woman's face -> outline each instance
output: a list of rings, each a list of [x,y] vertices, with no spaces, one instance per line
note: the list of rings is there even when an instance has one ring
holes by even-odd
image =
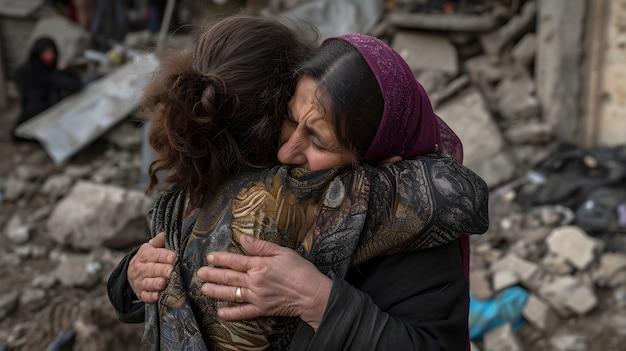
[[[302,77],[297,84],[294,96],[289,103],[289,115],[282,125],[280,141],[281,145],[278,151],[278,158],[281,163],[303,167],[313,171],[351,164],[353,160],[353,156],[351,152],[340,144],[335,133],[329,117],[325,115],[325,111],[316,95],[317,89],[317,82],[309,77]]]

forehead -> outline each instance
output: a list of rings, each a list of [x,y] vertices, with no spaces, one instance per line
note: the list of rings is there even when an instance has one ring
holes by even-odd
[[[325,118],[326,114],[326,109],[323,104],[323,100],[320,96],[320,92],[317,81],[311,77],[305,76],[298,81],[294,95],[289,103],[291,117],[298,121],[302,118],[311,119]]]

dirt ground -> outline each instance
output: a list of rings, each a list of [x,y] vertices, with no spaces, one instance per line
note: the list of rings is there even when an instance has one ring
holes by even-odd
[[[58,249],[57,244],[43,233],[35,232],[26,245],[31,248],[41,248],[48,255],[35,255],[22,259],[17,259],[14,253],[16,244],[10,242],[4,232],[6,224],[16,212],[31,213],[50,205],[48,198],[35,193],[25,199],[13,202],[2,199],[0,203],[0,227],[3,231],[0,237],[0,296],[18,295],[19,305],[10,313],[0,310],[0,351],[15,350],[62,350],[63,338],[74,337],[74,350],[137,350],[143,326],[124,324],[118,321],[106,296],[105,282],[100,283],[92,290],[62,287],[57,284],[46,289],[35,289],[33,281],[48,276],[55,266],[50,259]],[[37,144],[14,144],[10,142],[9,133],[17,114],[17,108],[13,102],[11,108],[0,115],[0,182],[5,182],[8,176],[12,174],[18,165],[33,163],[49,166],[54,172],[54,165]],[[90,159],[101,156],[97,147],[88,147],[82,154],[75,156],[76,161],[82,158]],[[129,179],[129,184],[136,183],[136,179]],[[72,326],[76,334],[68,332]],[[4,314],[8,314],[7,318],[1,318]]]
[[[32,247],[44,247],[47,255],[16,259],[14,253],[15,245],[9,241],[5,235],[0,235],[0,297],[18,293],[20,305],[5,318],[1,318],[5,311],[0,310],[0,351],[17,350],[62,350],[60,339],[74,336],[74,350],[137,350],[143,326],[124,324],[118,321],[107,299],[104,281],[91,290],[53,286],[46,289],[33,289],[33,282],[37,277],[46,276],[55,268],[48,256],[54,254],[57,244],[42,233],[36,233],[27,244]],[[615,308],[613,291],[599,291],[599,307],[593,312],[583,317],[577,317],[559,321],[555,328],[546,332],[540,331],[527,324],[516,332],[525,350],[602,351],[623,350],[626,344],[626,317],[625,308]],[[17,113],[14,106],[0,118],[0,182],[4,182],[15,170],[18,165],[36,162],[55,167],[38,145],[26,144],[15,145],[9,141],[9,130]],[[48,198],[35,193],[28,197],[15,202],[2,200],[0,204],[0,227],[4,227],[13,214],[19,211],[32,213],[50,204]],[[102,156],[102,149],[95,144],[82,151],[69,162],[77,163]],[[510,213],[506,206],[495,206],[498,210],[491,212],[493,226]],[[571,337],[567,348],[557,346],[551,341],[556,336]],[[128,185],[137,184],[138,179],[127,179]],[[46,295],[44,299],[37,298],[37,293]],[[76,335],[67,333],[71,326]],[[16,345],[10,348],[2,345],[7,344]],[[577,338],[584,338],[582,344]]]

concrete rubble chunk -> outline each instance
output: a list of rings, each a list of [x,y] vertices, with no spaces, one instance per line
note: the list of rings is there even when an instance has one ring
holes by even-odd
[[[492,283],[493,289],[495,292],[499,292],[509,287],[514,286],[518,284],[520,280],[517,274],[513,272],[509,271],[498,271],[493,274]]]
[[[522,36],[534,25],[537,11],[537,5],[535,1],[529,1],[525,3],[520,14],[512,18],[502,27],[498,30],[480,37],[481,44],[485,52],[489,55],[496,56],[509,44]]]
[[[443,35],[404,31],[398,31],[394,36],[390,46],[402,56],[414,72],[418,72],[432,69],[445,72],[453,76],[458,75],[459,67],[456,50],[448,38]]]
[[[506,182],[514,176],[516,167],[514,162],[504,149],[504,138],[491,116],[483,97],[475,88],[468,88],[456,96],[450,99],[438,107],[435,112],[455,131],[464,143],[464,153],[465,157],[464,164],[481,176],[490,187]],[[471,140],[471,144],[464,142]]]
[[[511,53],[511,55],[516,64],[525,67],[530,67],[534,62],[536,53],[537,39],[534,33],[530,32],[530,33],[525,34],[523,38],[516,44]]]
[[[117,241],[142,241],[146,238],[126,238],[127,233],[120,233],[132,221],[144,219],[152,203],[151,199],[147,197],[140,190],[131,190],[111,185],[102,185],[80,180],[74,185],[69,193],[57,205],[47,221],[47,227],[50,236],[60,244],[83,250],[92,249],[106,242]]]
[[[19,299],[20,291],[14,291],[1,295],[0,296],[0,321],[1,321],[15,311],[19,304]]]
[[[543,283],[538,290],[538,295],[550,305],[560,317],[569,317],[575,313],[579,315],[584,315],[593,310],[598,304],[598,300],[593,289],[588,286],[583,284],[576,278],[569,276],[563,277],[556,277],[551,281]]]
[[[562,226],[564,227],[555,228],[547,239],[546,242],[550,251],[565,258],[570,263],[579,270],[585,270],[596,259],[596,250],[598,246],[597,241],[589,236],[580,228],[576,226]]]
[[[545,331],[550,331],[558,322],[558,318],[550,308],[550,306],[535,295],[531,293],[522,311],[523,317],[533,325],[538,328]]]
[[[486,270],[474,270],[470,272],[470,289],[472,296],[479,300],[486,300],[492,297],[494,292],[493,291],[490,284],[489,277],[490,273]]]
[[[50,274],[54,277],[58,279],[63,286],[68,287],[80,287],[89,288],[99,281],[99,277],[95,277],[92,271],[89,267],[89,255],[85,254],[65,254],[56,269]]]
[[[570,265],[568,263],[565,258],[559,255],[552,253],[547,253],[542,259],[540,263],[542,268],[547,272],[554,274],[560,275],[564,275],[571,274],[575,269]]]
[[[600,258],[599,266],[593,271],[593,277],[596,284],[601,287],[617,287],[621,282],[619,278],[626,272],[626,255],[621,253],[605,253]]]
[[[518,336],[513,329],[510,323],[506,323],[489,331],[484,335],[483,344],[483,351],[522,351],[524,350]]]
[[[587,351],[588,349],[586,340],[582,336],[573,334],[569,334],[567,335],[559,335],[555,336],[550,339],[550,343],[554,351]]]
[[[523,283],[529,283],[534,277],[540,271],[539,266],[532,262],[523,259],[512,253],[509,253],[503,258],[498,261],[493,263],[491,267],[491,271],[495,273],[501,271],[508,271],[513,273],[519,277]]]
[[[529,121],[530,122],[515,126],[506,130],[505,135],[509,141],[515,144],[522,144],[541,145],[546,144],[551,141],[554,137],[551,126],[545,123]],[[535,103],[536,99],[534,99]]]

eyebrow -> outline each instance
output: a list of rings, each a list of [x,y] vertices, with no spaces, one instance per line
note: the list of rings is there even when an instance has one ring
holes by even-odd
[[[305,128],[306,128],[308,132],[320,141],[325,141],[321,136],[321,135],[318,130],[317,130],[306,124],[305,123]],[[287,112],[288,119],[293,122],[299,124],[299,120],[295,119],[292,111],[291,106],[289,106]]]
[[[338,140],[330,141],[326,140],[318,130],[313,128],[307,124],[305,124],[305,127],[308,132],[322,144],[321,146],[325,148],[333,148],[339,142]],[[299,125],[300,122],[294,118],[291,106],[288,106],[287,111],[287,116],[289,120]],[[323,116],[314,120],[314,122],[323,119]]]

